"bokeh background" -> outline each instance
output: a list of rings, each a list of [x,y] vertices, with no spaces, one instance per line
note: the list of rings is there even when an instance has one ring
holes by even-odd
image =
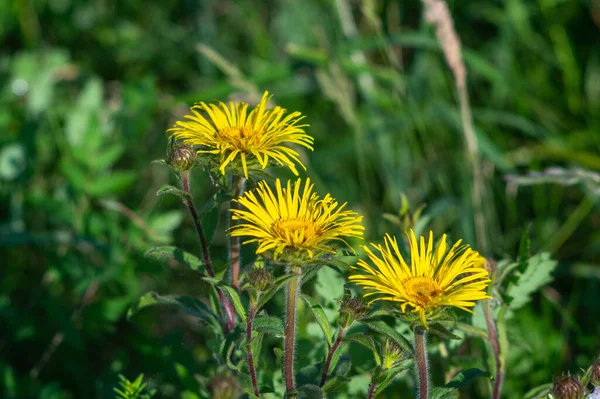
[[[112,398],[119,372],[133,378],[143,371],[161,398],[199,398],[196,387],[212,374],[203,328],[172,309],[151,309],[127,321],[127,307],[145,292],[202,294],[203,287],[186,272],[153,263],[143,257],[149,247],[169,243],[197,252],[193,229],[178,200],[154,196],[158,187],[176,182],[167,168],[150,162],[166,155],[166,130],[195,101],[238,99],[255,102],[264,89],[274,93],[276,104],[305,113],[316,151],[301,155],[320,192],[330,192],[365,216],[368,240],[380,240],[384,232],[400,232],[385,214],[398,214],[403,192],[414,209],[425,202],[424,223],[439,234],[444,230],[477,246],[491,259],[515,258],[521,235],[529,225],[533,252],[548,251],[559,263],[553,282],[511,317],[508,334],[511,342],[505,398],[514,398],[562,373],[585,367],[600,353],[600,312],[600,2],[592,0],[452,0],[448,3],[463,44],[473,118],[485,182],[483,208],[486,237],[476,237],[473,218],[471,165],[466,150],[455,88],[433,28],[424,21],[420,2],[391,0],[215,1],[69,0],[0,0],[0,398]],[[474,341],[464,357],[459,350],[446,361],[458,367],[465,361],[485,369],[485,346]],[[197,170],[193,180],[198,204],[212,195],[208,179]],[[330,287],[344,280],[328,273],[319,276],[315,289],[331,297]],[[222,230],[215,238],[213,253],[224,264],[226,245]],[[410,391],[405,382],[398,382],[385,398],[398,398]],[[351,384],[355,392],[365,391],[369,380],[358,376]],[[434,361],[434,381],[442,384],[444,376]],[[310,343],[311,328],[301,337]],[[470,395],[487,396],[483,388]]]

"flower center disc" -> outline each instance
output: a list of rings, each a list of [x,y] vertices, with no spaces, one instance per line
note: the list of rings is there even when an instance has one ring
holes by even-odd
[[[220,139],[229,143],[236,148],[243,151],[244,150],[251,146],[256,146],[262,139],[262,133],[251,129],[243,128],[231,127],[220,130],[218,134]]]
[[[436,298],[442,294],[442,290],[436,281],[429,277],[421,276],[417,277],[412,277],[403,282],[407,296],[415,303],[422,307],[426,307],[428,305]]]
[[[295,246],[302,244],[316,236],[320,233],[316,225],[311,221],[298,218],[290,218],[286,219],[278,219],[273,225],[274,230],[278,236],[287,240],[290,245]]]

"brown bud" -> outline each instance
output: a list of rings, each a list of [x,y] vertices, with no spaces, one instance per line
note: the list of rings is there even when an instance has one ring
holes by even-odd
[[[596,386],[600,386],[600,359],[595,361],[591,367],[590,382]]]
[[[262,267],[263,268],[255,268],[249,273],[248,277],[249,281],[248,281],[251,288],[259,292],[263,292],[267,290],[270,286],[272,282],[272,276],[270,272],[266,268]]]
[[[369,308],[363,299],[357,297],[353,298],[350,298],[343,301],[339,310],[340,314],[340,321],[343,326],[347,327],[355,321],[358,321],[364,318],[369,312]]]
[[[237,379],[233,375],[229,374],[217,374],[212,378],[210,382],[211,398],[216,399],[237,399],[240,395],[240,391]]]
[[[176,142],[172,142],[169,146],[167,151],[168,159],[168,164],[174,169],[180,172],[186,171],[192,168],[194,165],[196,157],[196,153],[192,147],[188,145],[181,143]]]
[[[552,394],[558,399],[578,399],[582,396],[584,392],[584,388],[580,381],[578,377],[574,377],[569,375],[567,376],[563,376],[558,379],[554,382],[552,390]]]

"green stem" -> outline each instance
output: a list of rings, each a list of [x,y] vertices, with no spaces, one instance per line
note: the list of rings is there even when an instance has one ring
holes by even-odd
[[[240,239],[239,237],[230,235],[230,244],[229,248],[230,252],[231,270],[231,284],[236,290],[239,289],[239,277],[241,265],[241,250]],[[232,183],[232,196],[236,199],[243,194],[245,182],[245,178],[242,176],[234,176]],[[232,219],[232,213],[229,213],[229,228],[233,227],[238,222]],[[239,203],[232,201],[230,201],[230,209],[239,209]]]
[[[286,291],[286,320],[284,342],[284,357],[283,372],[286,388],[287,399],[295,398],[296,395],[295,390],[294,365],[295,351],[296,325],[296,319],[297,301],[300,289],[300,280],[301,270],[297,267],[288,267],[288,273],[293,274],[297,274],[297,277],[291,279],[287,282]]]
[[[504,369],[501,356],[500,345],[497,328],[493,315],[491,305],[491,301],[486,300],[482,302],[484,313],[484,317],[485,317],[488,330],[488,339],[491,345],[494,354],[496,366],[496,374],[492,396],[493,399],[499,399],[500,397],[501,389],[504,376]]]
[[[429,382],[428,371],[428,362],[426,350],[426,330],[420,327],[415,328],[414,337],[415,360],[418,370],[418,383],[419,381],[418,399],[428,399],[428,386]]]

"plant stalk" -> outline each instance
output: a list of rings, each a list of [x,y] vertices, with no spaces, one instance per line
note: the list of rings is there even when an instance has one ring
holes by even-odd
[[[256,309],[252,308],[248,316],[246,328],[246,335],[248,343],[248,349],[247,358],[248,366],[253,388],[254,393],[255,397],[260,398],[260,394],[258,386],[255,367],[254,362],[254,356],[251,343],[252,337],[253,323],[256,312]]]
[[[237,291],[239,288],[239,277],[241,265],[241,251],[240,238],[236,236],[230,236],[230,244],[229,251],[230,249],[231,272],[231,284]],[[237,198],[243,194],[246,179],[242,176],[233,176],[232,187],[232,192],[233,198]],[[230,228],[236,225],[238,222],[232,219],[232,212],[229,215],[229,226]],[[239,209],[239,203],[230,200],[230,209]]]
[[[374,396],[373,396],[377,386],[376,380],[376,376],[374,374],[371,381],[371,382],[369,386],[368,394],[367,395],[367,399],[373,399]]]
[[[343,341],[346,332],[346,328],[340,328],[338,332],[337,337],[333,344],[329,350],[325,365],[322,374],[321,380],[319,386],[323,387],[327,379],[332,360],[335,353]]]
[[[426,330],[420,327],[416,327],[414,334],[415,360],[418,370],[418,380],[419,386],[418,395],[418,399],[428,399],[429,380],[428,373],[428,362],[426,350]]]
[[[207,243],[202,226],[201,226],[197,211],[193,202],[190,187],[189,171],[181,172],[181,182],[183,190],[188,194],[189,198],[182,199],[187,207],[192,217],[202,249],[203,259],[208,273],[210,277],[215,277],[214,269],[212,267],[209,249]],[[227,330],[230,331],[235,327],[234,312],[231,305],[220,288],[216,287],[220,300],[224,308],[227,321]]]
[[[288,267],[288,273],[297,274],[297,277],[291,279],[287,282],[286,291],[286,320],[284,342],[284,357],[283,372],[286,388],[287,399],[295,398],[295,385],[294,368],[295,350],[296,328],[296,319],[297,301],[299,293],[301,272],[298,267]]]
[[[488,339],[491,345],[495,360],[496,366],[496,373],[492,395],[492,399],[499,399],[504,376],[504,370],[501,357],[500,349],[500,345],[497,328],[493,315],[490,300],[482,301],[484,312],[484,317],[485,317],[488,330]]]

